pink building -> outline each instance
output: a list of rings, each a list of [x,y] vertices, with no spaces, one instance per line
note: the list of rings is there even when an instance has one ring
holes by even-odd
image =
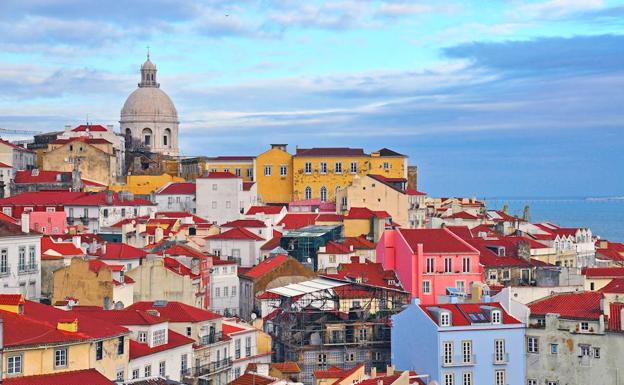
[[[29,225],[30,229],[46,235],[56,235],[65,234],[67,230],[67,223],[65,211],[32,211],[28,213],[29,215]]]
[[[382,263],[385,270],[395,270],[405,289],[411,294],[412,298],[419,298],[422,304],[436,304],[438,296],[447,295],[447,288],[455,288],[461,292],[468,293],[472,282],[482,281],[482,268],[479,262],[479,251],[450,231],[443,229],[409,229],[385,230],[377,246],[377,260]]]

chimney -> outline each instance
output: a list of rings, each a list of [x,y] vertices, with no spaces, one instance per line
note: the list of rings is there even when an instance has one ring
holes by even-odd
[[[72,242],[76,248],[80,248],[81,246],[81,237],[78,235],[76,235],[72,237]]]
[[[390,376],[394,375],[394,367],[392,365],[388,365],[386,371],[386,376]]]
[[[407,187],[411,189],[417,190],[417,166],[408,166],[407,171],[407,177],[408,181],[407,183]]]
[[[377,368],[373,366],[371,369],[370,373],[371,377],[375,378],[376,376],[377,378]]]
[[[88,252],[91,254],[95,254],[97,250],[97,242],[95,238],[94,237],[89,245],[88,250]],[[85,251],[87,251],[86,249]]]
[[[530,218],[529,207],[527,204],[524,208],[523,215],[523,220],[528,221],[526,222],[530,221]]]
[[[23,233],[29,233],[30,231],[30,215],[27,213],[22,213],[21,218],[21,229]]]

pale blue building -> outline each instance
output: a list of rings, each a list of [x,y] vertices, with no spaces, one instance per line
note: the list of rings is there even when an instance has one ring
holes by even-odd
[[[392,363],[397,370],[413,370],[420,374],[427,374],[441,385],[526,385],[526,356],[524,352],[525,325],[507,313],[499,303],[457,303],[430,305],[421,305],[417,299],[400,313],[392,316],[391,353]]]

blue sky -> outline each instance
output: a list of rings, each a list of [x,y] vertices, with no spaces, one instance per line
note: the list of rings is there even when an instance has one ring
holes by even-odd
[[[0,9],[0,128],[50,131],[84,122],[88,113],[91,122],[117,125],[121,106],[138,81],[138,68],[145,58],[145,47],[150,45],[162,88],[174,99],[181,119],[181,148],[184,155],[258,154],[275,142],[304,146],[358,146],[370,151],[386,146],[407,154],[420,171],[420,188],[434,195],[511,196],[605,196],[624,194],[624,1],[594,0],[382,1],[210,0],[202,1],[148,0],[105,2],[99,0],[1,0]]]

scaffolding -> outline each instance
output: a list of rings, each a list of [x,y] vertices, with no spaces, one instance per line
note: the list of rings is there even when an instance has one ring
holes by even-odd
[[[390,339],[391,331],[390,316],[399,312],[409,301],[409,295],[405,291],[347,281],[324,278],[316,279],[269,290],[268,291],[281,297],[274,309],[274,317],[266,324],[267,332],[273,337],[273,362],[296,361],[301,368],[301,380],[306,384],[314,384],[313,372],[317,370],[325,370],[332,365],[346,370],[361,364],[365,364],[367,371],[374,367],[382,371],[390,364]]]

